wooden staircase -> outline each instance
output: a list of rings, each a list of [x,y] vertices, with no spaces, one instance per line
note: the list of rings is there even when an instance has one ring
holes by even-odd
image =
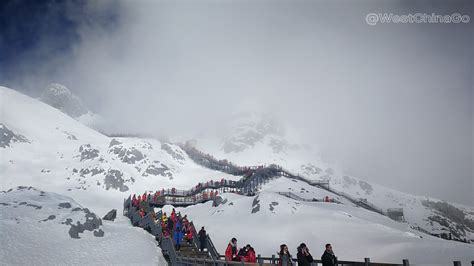
[[[176,252],[177,256],[181,257],[185,257],[203,259],[207,259],[211,260],[212,259],[209,255],[208,252],[202,252],[192,243],[194,242],[188,243],[187,241],[183,241],[181,246],[179,250],[176,250]]]

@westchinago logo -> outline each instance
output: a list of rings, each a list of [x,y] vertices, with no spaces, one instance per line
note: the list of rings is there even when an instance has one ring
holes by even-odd
[[[442,15],[433,13],[429,14],[425,13],[417,13],[413,14],[399,15],[391,13],[368,13],[365,18],[367,24],[373,26],[381,23],[384,24],[392,23],[399,24],[418,24],[422,23],[437,24],[458,24],[462,23],[466,24],[470,22],[470,16],[457,13]]]

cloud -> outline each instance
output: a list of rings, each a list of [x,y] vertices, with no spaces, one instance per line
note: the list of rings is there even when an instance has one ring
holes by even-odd
[[[78,27],[74,29],[79,37],[71,49],[61,55],[49,58],[43,72],[26,79],[30,85],[57,81],[66,85],[85,100],[92,108],[126,131],[139,131],[164,135],[187,135],[212,127],[232,113],[249,109],[270,112],[305,136],[306,141],[320,147],[325,158],[339,164],[351,174],[413,193],[428,194],[473,205],[473,148],[472,25],[396,24],[369,26],[365,21],[366,14],[372,12],[391,12],[397,14],[419,12],[449,14],[456,11],[473,16],[472,3],[459,1],[446,5],[401,2],[385,3],[365,1],[356,6],[344,1],[199,1],[130,1],[118,2],[98,1],[78,8],[68,7],[68,16]]]

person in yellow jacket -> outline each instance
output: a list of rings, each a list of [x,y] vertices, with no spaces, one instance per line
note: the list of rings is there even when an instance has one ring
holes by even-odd
[[[167,223],[168,218],[165,212],[164,212],[162,216],[162,221],[165,223]]]

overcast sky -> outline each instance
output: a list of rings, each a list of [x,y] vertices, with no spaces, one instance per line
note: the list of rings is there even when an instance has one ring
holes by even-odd
[[[326,160],[337,164],[354,176],[411,193],[431,196],[474,206],[473,155],[474,146],[473,93],[473,50],[474,22],[454,24],[378,24],[372,27],[365,22],[367,13],[392,13],[398,15],[421,13],[447,15],[458,13],[474,18],[472,1],[351,1],[347,0],[277,1],[77,1],[60,4],[43,1],[1,1],[0,13],[0,83],[37,96],[49,82],[63,83],[81,97],[92,109],[126,130],[132,128],[145,132],[161,132],[171,135],[200,130],[237,111],[255,110],[272,113],[302,133],[306,142],[318,147]]]

